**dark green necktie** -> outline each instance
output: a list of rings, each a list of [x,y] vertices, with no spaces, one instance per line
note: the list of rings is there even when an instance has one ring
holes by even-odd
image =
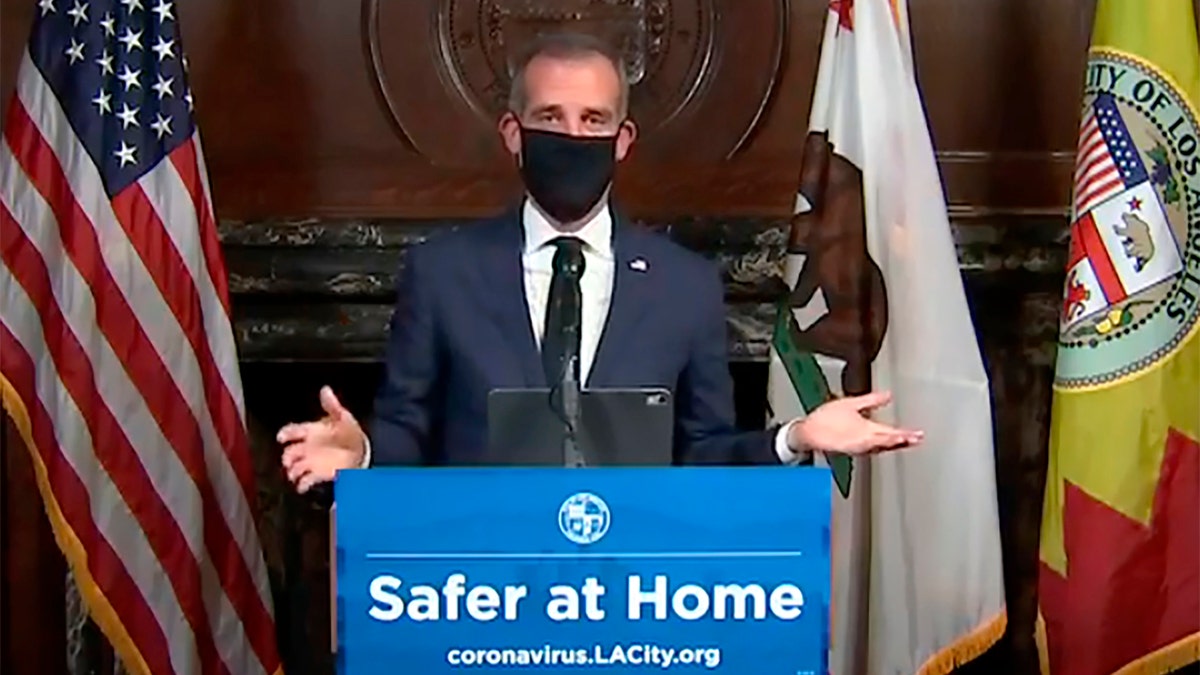
[[[581,319],[581,291],[580,282],[585,266],[582,250],[583,242],[578,237],[562,236],[549,242],[557,248],[553,260],[553,272],[547,305],[542,344],[542,360],[548,386],[552,387],[561,381],[567,362],[574,357],[574,379],[579,382],[580,327]]]

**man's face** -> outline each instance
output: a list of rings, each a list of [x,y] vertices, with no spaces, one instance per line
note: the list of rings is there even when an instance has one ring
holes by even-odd
[[[631,122],[620,117],[620,80],[611,63],[600,55],[581,58],[563,59],[536,57],[528,63],[525,73],[526,106],[518,118],[515,112],[506,113],[500,120],[499,129],[509,153],[519,156],[521,151],[520,126],[578,136],[609,136],[617,133],[616,160],[623,160],[636,136],[636,128]]]

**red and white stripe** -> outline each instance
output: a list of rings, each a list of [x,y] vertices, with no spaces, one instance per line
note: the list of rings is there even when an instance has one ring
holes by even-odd
[[[88,571],[132,639],[139,657],[153,673],[274,674],[279,668],[269,585],[253,514],[254,480],[244,423],[244,409],[224,271],[198,136],[110,201],[103,190],[98,169],[72,131],[60,105],[27,55],[6,121],[0,161],[0,367],[29,410],[35,451],[47,468],[51,488],[69,526],[86,549]]]
[[[1125,300],[1129,295],[1097,224],[1092,214],[1087,214],[1071,225],[1071,242],[1068,269],[1071,269],[1081,261],[1086,260],[1091,274],[1095,279],[1098,289],[1102,292],[1106,306],[1110,306]]]
[[[1090,105],[1086,111],[1080,125],[1073,190],[1074,198],[1074,211],[1072,220],[1086,213],[1097,205],[1122,192],[1124,187],[1119,170],[1105,142],[1095,116],[1094,110]]]

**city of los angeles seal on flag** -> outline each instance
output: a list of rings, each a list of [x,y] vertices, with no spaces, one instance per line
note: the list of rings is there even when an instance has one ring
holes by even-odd
[[[1087,67],[1071,215],[1071,241],[1060,323],[1060,346],[1055,384],[1062,389],[1110,385],[1145,370],[1175,351],[1200,316],[1200,154],[1196,115],[1177,86],[1150,63],[1118,53],[1094,49]]]
[[[1071,210],[1071,238],[1061,310],[1057,364],[1053,393],[1039,559],[1037,644],[1043,675],[1132,675],[1169,672],[1200,660],[1200,543],[1195,536],[1200,520],[1200,313],[1200,59],[1192,0],[1098,0],[1084,83]]]

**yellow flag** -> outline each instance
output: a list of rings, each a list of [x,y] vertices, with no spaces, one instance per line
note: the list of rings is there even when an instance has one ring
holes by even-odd
[[[1162,672],[1200,659],[1200,402],[1200,52],[1192,0],[1099,0],[1085,77],[1071,209],[1071,238],[1060,326],[1040,553],[1038,637],[1044,672],[1056,675],[1098,675]]]

